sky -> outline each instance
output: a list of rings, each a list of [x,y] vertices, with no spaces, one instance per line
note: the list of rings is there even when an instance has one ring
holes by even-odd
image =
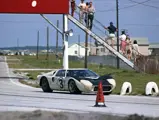
[[[0,47],[10,47],[17,46],[17,39],[19,42],[19,46],[36,46],[37,40],[37,33],[39,30],[40,36],[40,45],[42,46],[46,46],[47,34],[47,27],[49,27],[49,42],[50,46],[55,46],[56,44],[56,30],[50,25],[38,14],[0,14],[0,38],[1,42]],[[159,29],[159,0],[119,0],[119,30],[123,29],[127,29],[130,36],[133,37],[144,37],[148,38],[150,43],[159,43],[158,39]],[[116,26],[116,0],[92,0],[94,6],[96,11],[95,14],[95,19],[96,19],[106,26],[108,26],[110,21],[112,21]],[[73,43],[78,42],[78,37],[80,34],[80,41],[83,42],[85,41],[85,35],[83,31],[79,29],[79,28],[69,21],[69,29],[73,29],[74,31],[74,36],[70,37],[69,38],[69,44]],[[62,15],[49,14],[45,15],[45,16],[49,18],[50,21],[56,25],[57,20],[61,21],[60,22],[60,29],[62,29]],[[97,31],[93,27],[93,31],[95,31],[99,34],[99,35],[104,36],[104,30],[100,25],[95,23],[95,20],[94,23],[103,31],[101,32]],[[62,38],[60,33],[59,36],[59,45],[62,45]],[[76,3],[79,4],[81,0],[76,0]],[[89,0],[84,1],[89,2]]]

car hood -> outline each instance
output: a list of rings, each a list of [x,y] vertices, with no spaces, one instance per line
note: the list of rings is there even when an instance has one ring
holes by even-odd
[[[102,82],[102,84],[105,85],[110,85],[110,83],[106,80],[109,79],[113,79],[111,75],[102,75],[104,76],[94,77],[86,77],[80,78],[82,77],[78,78],[79,82],[81,80],[86,80],[90,81],[93,85],[98,85],[101,80]],[[76,79],[77,79],[77,78],[76,77]]]

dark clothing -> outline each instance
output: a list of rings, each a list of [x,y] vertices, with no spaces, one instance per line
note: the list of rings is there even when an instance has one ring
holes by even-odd
[[[88,21],[89,29],[91,30],[92,29],[94,16],[93,14],[89,14],[88,17]]]
[[[111,25],[108,27],[109,34],[115,34],[116,30],[117,30],[115,26]]]
[[[88,14],[89,13],[85,12],[85,21],[87,28],[88,26],[89,23],[88,22]]]
[[[75,1],[71,1],[71,15],[74,16],[74,12],[76,7]]]

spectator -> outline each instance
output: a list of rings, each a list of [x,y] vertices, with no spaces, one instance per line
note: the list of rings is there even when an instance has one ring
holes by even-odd
[[[88,21],[89,29],[92,30],[93,22],[95,10],[94,5],[93,7],[92,2],[89,3],[88,12]]]
[[[113,24],[113,22],[110,22],[110,26],[109,27],[105,27],[105,30],[106,28],[109,32],[109,36],[108,39],[111,39],[111,46],[114,47],[115,35],[115,31],[116,33],[117,29]]]
[[[83,24],[84,14],[84,12],[86,5],[84,2],[84,0],[81,0],[81,3],[79,5],[80,10],[79,17],[80,22]]]
[[[127,57],[130,61],[131,59],[132,55],[131,57],[132,53],[132,44],[131,40],[129,36],[127,36],[126,40],[127,46],[126,47]]]
[[[74,18],[74,13],[76,9],[76,5],[75,0],[71,0],[71,14]]]
[[[132,52],[133,58],[135,63],[136,61],[136,59],[139,54],[139,48],[137,42],[137,40],[134,40],[132,47]]]
[[[88,26],[88,14],[89,2],[86,2],[85,13],[85,21],[87,28]]]
[[[125,31],[122,31],[121,35],[119,36],[120,42],[121,40],[120,48],[122,52],[123,55],[127,54],[126,53],[126,44],[127,46],[126,41],[126,36]]]

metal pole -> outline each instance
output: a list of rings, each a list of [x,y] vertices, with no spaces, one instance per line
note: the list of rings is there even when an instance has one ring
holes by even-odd
[[[55,26],[57,25],[54,25],[51,21],[47,20],[49,19],[47,18],[42,14],[40,14],[49,24],[57,30],[58,30],[58,31],[62,36],[63,34],[63,33],[60,29]]]
[[[90,53],[92,56],[92,37],[90,37]]]
[[[78,50],[78,56],[80,56],[80,35],[78,35],[78,47],[79,45]]]
[[[49,27],[47,27],[47,58],[46,59],[48,60],[49,55],[48,51],[49,53]]]
[[[56,55],[58,51],[58,31],[57,29],[56,36]],[[57,28],[59,28],[59,20],[57,20]]]
[[[63,67],[64,69],[68,69],[68,37],[65,32],[68,31],[68,19],[66,14],[64,14],[63,17],[63,34],[64,32],[63,36],[64,44],[64,49],[63,62]]]
[[[19,52],[19,39],[17,39],[17,52]]]
[[[88,45],[88,35],[86,31],[85,40],[85,65],[84,65],[86,69],[87,67],[87,59],[88,47],[87,49]]]
[[[38,60],[39,57],[38,54],[39,56],[38,52],[39,54],[39,30],[37,33],[37,55],[36,55]]]
[[[116,0],[116,17],[117,31],[117,50],[119,53],[119,11],[118,4],[119,6],[118,1],[119,0]],[[117,58],[117,67],[119,70],[120,66],[120,60],[118,56]]]

